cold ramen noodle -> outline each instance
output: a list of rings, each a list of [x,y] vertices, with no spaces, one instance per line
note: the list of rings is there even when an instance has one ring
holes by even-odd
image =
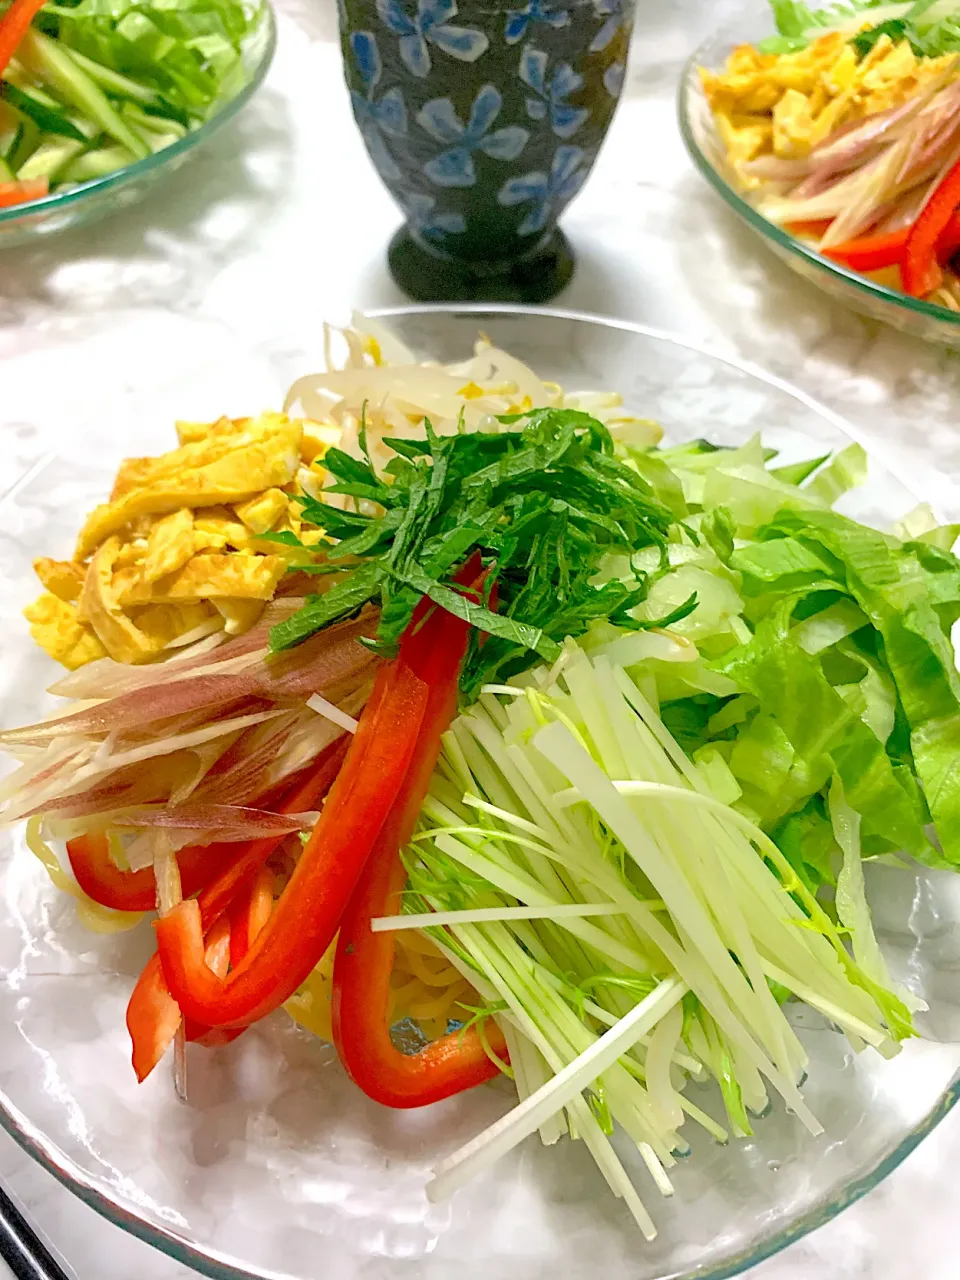
[[[185,1043],[222,1047],[279,1007],[334,1045],[355,1086],[386,1107],[419,1108],[504,1075],[516,1086],[517,1106],[437,1167],[428,1194],[445,1197],[530,1135],[581,1140],[647,1237],[655,1235],[652,1193],[670,1194],[673,1167],[698,1127],[723,1143],[747,1137],[769,1104],[786,1107],[815,1135],[821,1126],[802,1096],[807,1056],[787,1014],[800,1001],[827,1017],[857,1052],[896,1055],[922,1003],[889,976],[863,891],[865,860],[953,867],[960,861],[960,784],[954,770],[960,691],[949,634],[960,613],[960,563],[950,551],[958,532],[919,507],[891,532],[878,532],[835,512],[834,503],[867,473],[861,448],[785,464],[756,437],[738,449],[695,440],[665,448],[656,424],[629,416],[614,394],[564,392],[483,339],[463,364],[420,363],[387,334],[358,320],[341,367],[297,382],[283,414],[178,426],[179,446],[163,457],[126,459],[105,502],[87,516],[70,560],[38,559],[43,594],[25,611],[35,640],[70,671],[50,687],[62,700],[53,716],[0,734],[16,766],[2,784],[3,820],[26,823],[28,843],[92,929],[125,929],[155,912],[156,949],[131,993],[127,1015],[134,1071],[143,1080],[171,1049],[176,1082],[185,1089]],[[646,1172],[631,1179],[610,1141],[617,1125],[636,1146]],[[686,1086],[714,1080],[720,1104],[708,1115]]]

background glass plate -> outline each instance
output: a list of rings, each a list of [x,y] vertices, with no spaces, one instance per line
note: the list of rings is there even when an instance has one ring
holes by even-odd
[[[429,1206],[422,1190],[431,1165],[511,1106],[511,1090],[505,1081],[417,1113],[393,1113],[368,1102],[343,1075],[333,1051],[276,1015],[226,1050],[190,1052],[190,1104],[178,1104],[165,1068],[139,1088],[129,1065],[123,1010],[134,979],[151,947],[151,928],[105,940],[84,932],[24,846],[20,831],[0,835],[0,1024],[5,1028],[0,1067],[0,1120],[22,1146],[100,1213],[210,1275],[342,1280],[440,1280],[507,1275],[511,1280],[717,1278],[737,1273],[833,1215],[896,1165],[957,1100],[960,1023],[955,974],[960,956],[960,878],[874,869],[871,884],[879,931],[893,968],[932,1003],[923,1035],[890,1064],[869,1053],[855,1060],[843,1041],[808,1010],[794,1013],[812,1060],[805,1096],[827,1131],[815,1141],[781,1110],[759,1123],[755,1140],[723,1147],[694,1136],[694,1155],[675,1172],[676,1196],[664,1202],[622,1143],[620,1148],[661,1230],[647,1246],[578,1143],[544,1150],[535,1137],[445,1205]],[[662,422],[673,440],[699,435],[736,444],[758,429],[791,460],[846,443],[843,423],[782,382],[658,333],[580,316],[481,309],[413,309],[385,314],[389,324],[425,357],[465,357],[479,329],[567,389],[619,389],[632,409]],[[0,679],[0,722],[14,724],[44,712],[53,665],[30,644],[19,610],[38,590],[29,565],[36,554],[68,555],[83,516],[107,491],[120,456],[169,446],[174,417],[206,417],[222,409],[254,411],[281,398],[286,379],[316,367],[314,357],[295,351],[230,352],[219,346],[217,359],[174,382],[139,382],[134,403],[66,432],[58,453],[29,473],[0,506],[0,617],[5,643]],[[847,503],[851,513],[882,524],[916,502],[902,482],[875,463],[869,484]],[[717,1111],[710,1090],[694,1089],[697,1103]]]
[[[245,40],[242,51],[246,81],[233,97],[220,102],[214,114],[201,125],[158,152],[103,177],[55,192],[26,204],[0,209],[0,249],[8,248],[97,220],[141,201],[157,183],[195,157],[199,149],[234,118],[261,86],[274,56],[276,45],[276,18],[269,3],[264,3],[256,25]]]
[[[731,209],[794,271],[841,303],[866,316],[886,322],[901,331],[932,342],[960,349],[960,313],[908,295],[873,281],[826,258],[759,213],[739,191],[700,81],[699,67],[720,71],[725,65],[729,52],[740,43],[754,44],[774,33],[769,5],[765,4],[719,29],[694,52],[686,64],[680,80],[678,99],[679,126],[685,145],[698,170]]]

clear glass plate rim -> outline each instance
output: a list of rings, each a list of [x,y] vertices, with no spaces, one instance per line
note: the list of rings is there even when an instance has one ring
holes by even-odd
[[[112,1224],[213,1280],[299,1280],[289,1273],[263,1269],[250,1270],[241,1261],[213,1248],[198,1248],[177,1232],[139,1217],[118,1197],[103,1188],[94,1177],[82,1170],[0,1090],[0,1126],[20,1148],[73,1194]],[[872,1172],[850,1182],[839,1196],[821,1199],[799,1218],[760,1241],[747,1252],[718,1264],[663,1276],[660,1280],[732,1280],[828,1222],[876,1187],[906,1159],[960,1101],[960,1071],[926,1117],[879,1162]],[[365,314],[378,320],[421,315],[542,317],[592,325],[640,335],[701,354],[751,376],[799,401],[850,438],[866,443],[846,420],[811,396],[776,375],[713,346],[635,322],[560,308],[531,308],[520,305],[479,303],[454,306],[445,304],[403,305],[368,309]],[[4,497],[9,501],[27,483],[36,478],[57,455],[50,452],[20,478]],[[882,451],[870,440],[870,453],[883,463]]]
[[[697,91],[696,79],[699,66],[704,62],[704,50],[713,45],[727,28],[721,27],[692,53],[686,62],[680,77],[677,100],[678,126],[686,149],[697,169],[726,204],[764,238],[793,255],[803,259],[824,273],[844,282],[858,291],[906,312],[931,318],[944,325],[960,328],[960,313],[921,299],[916,299],[865,277],[821,255],[757,212],[722,176],[701,149],[695,136],[687,107],[689,94]]]

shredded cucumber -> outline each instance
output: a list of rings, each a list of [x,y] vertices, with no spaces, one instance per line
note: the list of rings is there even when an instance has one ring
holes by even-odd
[[[266,10],[257,0],[208,0],[187,4],[118,0],[104,7],[100,0],[78,0],[74,5],[46,5],[42,17],[28,29],[0,80],[0,180],[47,178],[52,188],[97,179],[161,151],[204,122],[242,88],[248,74],[248,54]],[[54,138],[70,139],[76,146],[62,146]]]

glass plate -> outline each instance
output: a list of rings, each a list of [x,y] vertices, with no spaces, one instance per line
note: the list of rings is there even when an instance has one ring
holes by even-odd
[[[694,1135],[694,1155],[677,1170],[675,1198],[661,1201],[637,1160],[622,1152],[661,1229],[657,1241],[647,1246],[578,1143],[544,1150],[535,1137],[445,1205],[429,1206],[423,1188],[430,1166],[511,1106],[510,1086],[502,1081],[418,1113],[389,1112],[369,1102],[346,1080],[333,1051],[277,1014],[226,1050],[190,1051],[190,1104],[177,1103],[167,1069],[138,1088],[129,1065],[123,1010],[134,979],[151,947],[151,929],[104,940],[79,929],[70,903],[53,890],[17,831],[3,833],[0,851],[0,1023],[6,1028],[0,1066],[0,1122],[26,1150],[105,1217],[214,1277],[316,1277],[320,1258],[328,1280],[448,1280],[448,1276],[633,1280],[733,1276],[831,1217],[893,1169],[958,1100],[960,1011],[956,996],[960,877],[874,868],[870,879],[879,931],[894,970],[930,1000],[922,1035],[889,1064],[870,1053],[855,1059],[839,1036],[806,1009],[793,1012],[812,1061],[805,1095],[827,1130],[817,1141],[780,1109],[759,1123],[756,1139],[723,1147]],[[466,356],[479,330],[567,388],[618,388],[634,410],[660,420],[674,440],[696,435],[736,444],[758,429],[790,460],[844,444],[849,438],[842,422],[802,394],[760,371],[639,327],[555,312],[421,308],[383,313],[394,330],[422,354],[443,359]],[[36,466],[0,505],[0,610],[5,639],[0,679],[0,720],[9,725],[43,713],[54,666],[30,644],[19,610],[37,590],[29,564],[36,553],[67,555],[83,516],[106,492],[121,455],[162,448],[176,417],[204,417],[222,408],[280,402],[284,379],[316,367],[314,356],[287,348],[256,352],[225,349],[218,334],[217,356],[173,384],[140,382],[136,406],[71,427],[57,454]],[[916,501],[902,482],[876,462],[868,485],[848,502],[850,513],[881,523]],[[695,1100],[713,1110],[718,1100],[704,1088]]]
[[[900,331],[960,350],[960,314],[872,281],[826,258],[760,214],[738,190],[701,84],[698,68],[722,69],[731,50],[738,44],[755,43],[771,35],[773,30],[769,9],[765,4],[762,13],[754,13],[725,25],[705,41],[688,60],[680,80],[678,100],[679,125],[685,145],[697,169],[724,201],[791,269],[841,303],[866,316],[886,322]]]
[[[157,182],[178,169],[197,154],[198,150],[240,111],[260,87],[272,62],[276,46],[276,18],[268,2],[264,3],[257,23],[243,46],[243,60],[247,79],[237,93],[222,103],[212,117],[167,147],[117,171],[30,202],[0,210],[0,249],[8,248],[73,227],[89,223],[141,201]]]

